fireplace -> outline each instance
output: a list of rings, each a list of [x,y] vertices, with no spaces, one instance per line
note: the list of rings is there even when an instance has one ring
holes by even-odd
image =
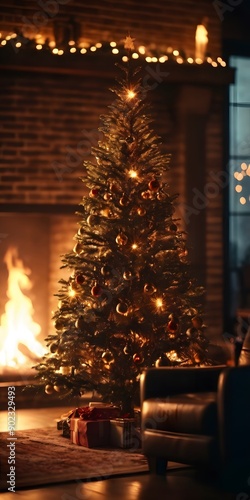
[[[77,218],[74,207],[67,207],[67,212],[59,213],[60,206],[53,213],[53,207],[43,207],[42,213],[25,207],[26,211],[20,212],[6,212],[0,214],[0,232],[1,238],[0,251],[0,376],[2,381],[15,380],[21,380],[33,378],[35,372],[32,368],[39,360],[46,349],[44,340],[53,330],[52,312],[57,306],[57,299],[55,295],[58,290],[58,280],[68,276],[68,271],[60,268],[62,255],[73,248],[73,238],[77,228]]]

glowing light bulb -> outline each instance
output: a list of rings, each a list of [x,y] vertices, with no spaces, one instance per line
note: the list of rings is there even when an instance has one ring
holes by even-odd
[[[179,51],[177,50],[173,50],[173,55],[175,56],[179,56]]]
[[[132,58],[134,59],[138,59],[139,58],[139,54],[135,52],[133,53],[132,54]]]
[[[176,61],[178,64],[182,64],[183,62],[183,58],[179,57],[177,57]]]
[[[58,50],[58,54],[59,56],[63,55],[64,51],[65,50],[60,49]]]
[[[118,54],[119,52],[120,51],[116,48],[113,48],[112,51],[113,54]]]
[[[138,245],[135,243],[132,244],[132,249],[135,250],[138,248]]]
[[[157,298],[156,300],[155,298],[155,302],[157,309],[161,309],[163,305],[163,302],[161,298]]]
[[[75,297],[76,293],[71,287],[68,292],[69,297]]]
[[[97,48],[101,48],[102,47],[102,43],[98,42],[97,44],[96,42],[96,46]]]
[[[71,47],[70,50],[71,53],[75,53],[77,49],[75,47]],[[58,54],[60,52],[59,50]]]
[[[165,56],[161,56],[159,59],[159,62],[162,63],[163,63],[168,60],[168,56],[164,55]]]
[[[240,200],[239,200],[242,205],[246,204],[246,198],[245,197],[241,197]]]
[[[139,46],[138,50],[140,54],[145,54],[146,48],[145,50],[145,46]]]
[[[111,47],[116,47],[117,44],[115,43],[117,42],[111,41],[110,44]]]
[[[131,169],[129,172],[129,176],[132,178],[134,178],[138,177],[138,175],[136,171]]]
[[[128,90],[127,95],[128,100],[129,99],[133,99],[135,96],[136,95],[134,91],[130,90]]]
[[[247,170],[247,164],[246,163],[242,163],[241,165],[241,169],[243,170]]]
[[[242,191],[242,186],[240,185],[236,185],[235,187],[235,191],[239,193]]]
[[[85,54],[87,51],[87,49],[85,48],[83,48],[79,51],[83,54]]]
[[[74,40],[70,40],[68,43],[68,45],[73,46],[75,45],[75,41]]]
[[[196,64],[202,64],[203,62],[204,61],[200,58],[196,58],[195,60]]]
[[[122,59],[123,62],[128,62],[128,56],[123,56]]]
[[[194,62],[193,58],[192,57],[188,57],[187,60],[188,63],[191,64]]]
[[[42,50],[42,48],[43,48],[41,44],[37,44],[36,47],[37,50]]]
[[[91,46],[90,49],[91,52],[95,52],[97,50],[96,46]]]
[[[146,62],[152,62],[152,58],[149,56],[148,56],[145,58]]]
[[[2,40],[1,43],[1,45],[6,45],[7,41],[6,40]]]
[[[53,54],[58,54],[58,48],[54,48],[52,51]]]
[[[18,42],[14,45],[18,48],[20,48],[22,44],[19,42]]]
[[[158,61],[158,58],[154,56],[152,58],[152,62],[154,62],[154,63]]]

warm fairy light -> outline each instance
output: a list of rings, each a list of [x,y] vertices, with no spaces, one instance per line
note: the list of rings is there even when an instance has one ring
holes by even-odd
[[[245,197],[241,197],[240,200],[239,200],[242,205],[246,204],[246,200],[247,201]]]
[[[246,175],[249,176],[250,176],[250,163],[246,171]]]
[[[19,42],[18,42],[14,45],[18,48],[20,48],[22,44]]]
[[[58,55],[60,56],[64,54],[64,50],[60,49],[58,51]]]
[[[245,171],[246,169],[247,171],[247,165],[245,162],[241,164],[241,170]]]
[[[132,170],[128,170],[130,171],[128,172],[130,177],[133,178],[137,178],[138,176],[137,172],[135,170],[131,169]]]
[[[242,191],[242,186],[238,184],[238,185],[235,186],[235,191],[239,193]]]
[[[138,245],[135,243],[132,244],[132,249],[135,250],[138,248]]]
[[[159,62],[162,63],[163,63],[168,60],[168,56],[164,56],[166,55],[162,56],[159,58]]]
[[[138,51],[140,54],[144,55],[146,51],[146,50],[145,46],[139,46]]]
[[[239,172],[235,172],[234,177],[239,181],[241,181],[243,178],[243,174]]]
[[[226,62],[221,57],[217,57],[215,61],[210,57],[204,58],[204,51],[201,55],[196,50],[196,59],[181,57],[179,50],[173,48],[168,46],[165,53],[174,56],[175,63],[180,64],[186,63],[193,64],[191,63],[201,64],[205,60],[214,67],[220,66],[225,68]],[[131,55],[132,59],[138,59],[141,55],[147,63],[158,63],[156,62],[164,63],[169,59],[167,55],[158,55],[150,56],[150,48],[143,45],[141,45],[133,52],[135,46],[127,47],[124,45],[125,48],[129,48],[131,51]],[[68,44],[70,53],[75,53],[78,49],[81,54],[92,53],[104,46],[101,42],[97,42],[90,46],[85,43],[79,43],[76,41],[71,39],[66,43]],[[61,55],[65,52],[61,52],[57,49],[55,40],[45,41],[40,33],[35,36],[36,49],[41,50],[49,46],[53,54]],[[113,54],[116,55],[120,53],[119,45],[114,41],[110,41],[109,45]],[[8,41],[19,36],[15,33],[7,35],[0,43],[5,47]],[[121,56],[123,62],[128,62],[128,56],[125,55]],[[16,47],[25,47],[25,44],[18,41]]]
[[[163,305],[163,300],[160,298],[156,298],[155,300],[155,304],[157,308],[157,309],[161,309]]]
[[[70,286],[68,293],[69,297],[71,297],[71,298],[75,297],[76,293]]]
[[[128,100],[129,99],[133,99],[135,96],[136,95],[134,91],[130,90],[128,90],[127,95]]]

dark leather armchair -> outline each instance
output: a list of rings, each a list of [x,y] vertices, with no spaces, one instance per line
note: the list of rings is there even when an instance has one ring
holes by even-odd
[[[167,462],[172,461],[218,471],[227,481],[231,478],[243,487],[249,483],[250,475],[250,366],[244,366],[229,368],[222,366],[214,367],[182,367],[165,367],[148,369],[141,376],[142,447],[143,453],[147,456],[150,471],[159,474],[166,474]]]

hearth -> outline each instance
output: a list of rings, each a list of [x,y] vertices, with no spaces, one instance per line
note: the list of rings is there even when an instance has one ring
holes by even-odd
[[[0,345],[0,381],[5,382],[31,380],[36,373],[32,368],[44,353],[46,347],[44,340],[53,330],[52,312],[57,306],[57,299],[55,295],[58,290],[58,280],[68,276],[68,272],[60,268],[62,255],[73,248],[73,238],[77,228],[77,218],[75,214],[75,207],[44,207],[40,208],[27,206],[21,210],[5,212],[0,214]]]

